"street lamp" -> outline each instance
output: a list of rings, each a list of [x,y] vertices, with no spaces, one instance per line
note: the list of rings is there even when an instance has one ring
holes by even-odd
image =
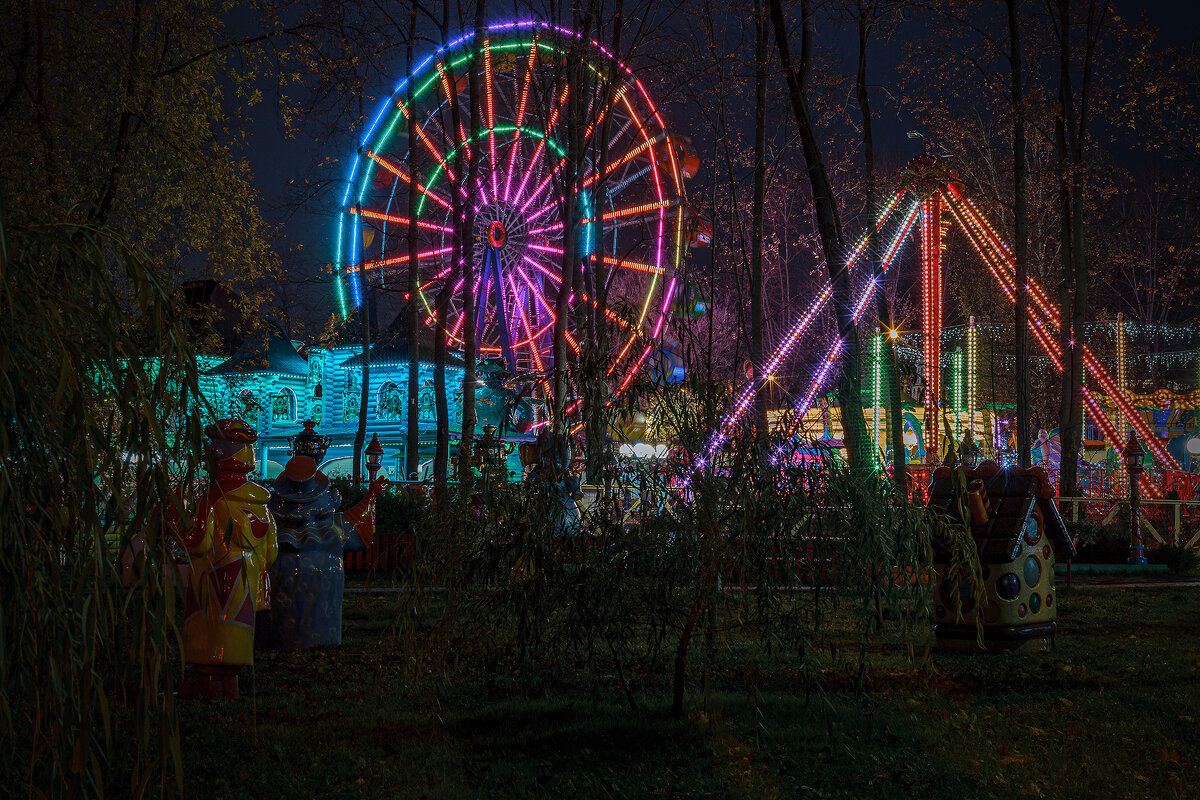
[[[371,483],[375,481],[378,471],[381,469],[384,450],[382,445],[378,439],[377,433],[373,433],[372,438],[365,451],[366,459],[366,466],[369,473]]]
[[[1139,517],[1140,513],[1140,488],[1138,480],[1143,470],[1142,460],[1145,452],[1134,431],[1130,431],[1128,440],[1122,452],[1123,461],[1127,471],[1129,480],[1130,526],[1130,554],[1126,562],[1131,565],[1143,565],[1148,563],[1145,557]]]
[[[982,451],[972,435],[972,431],[968,428],[961,446],[961,454],[963,467],[974,468],[978,466],[980,456],[982,455]]]

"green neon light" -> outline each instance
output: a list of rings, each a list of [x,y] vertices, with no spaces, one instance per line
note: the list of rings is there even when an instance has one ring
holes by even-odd
[[[955,436],[961,436],[962,429],[961,422],[963,408],[963,355],[961,349],[955,349],[952,358],[952,379],[953,393],[952,404],[955,411]]]
[[[873,455],[877,467],[882,467],[885,460],[881,453],[880,438],[880,423],[882,386],[881,388],[882,336],[877,327],[873,345],[873,440],[874,444]]]

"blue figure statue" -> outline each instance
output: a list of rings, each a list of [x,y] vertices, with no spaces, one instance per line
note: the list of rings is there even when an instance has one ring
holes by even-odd
[[[366,498],[344,514],[337,512],[341,498],[311,457],[298,455],[289,460],[284,471],[275,480],[268,506],[277,520],[279,554],[270,571],[272,590],[272,607],[259,613],[257,643],[266,648],[285,650],[340,643],[342,638],[342,603],[344,583],[343,552],[366,549],[375,536],[375,499],[389,484],[382,478],[371,483]]]

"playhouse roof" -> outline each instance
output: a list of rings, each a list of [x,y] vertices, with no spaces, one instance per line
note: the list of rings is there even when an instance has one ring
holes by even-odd
[[[981,559],[992,563],[1013,561],[1022,549],[1021,539],[1026,521],[1034,512],[1041,515],[1044,532],[1059,559],[1074,558],[1075,550],[1051,494],[1051,484],[1045,470],[1039,467],[1028,469],[1013,467],[1001,469],[995,461],[985,461],[973,469],[942,467],[935,470],[930,487],[928,507],[961,522],[961,513],[955,498],[956,491],[964,491],[976,480],[981,480],[986,491],[991,510],[988,521],[982,525],[971,523],[971,532],[978,545]],[[955,480],[954,471],[961,471],[965,480]],[[935,540],[935,559],[942,545]]]

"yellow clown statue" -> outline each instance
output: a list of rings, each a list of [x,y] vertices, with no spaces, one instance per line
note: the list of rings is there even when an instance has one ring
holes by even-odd
[[[238,696],[238,676],[243,666],[252,665],[256,612],[268,608],[270,591],[267,570],[277,555],[276,525],[266,505],[270,493],[245,477],[255,466],[254,444],[258,435],[245,421],[224,419],[206,428],[212,484],[197,506],[194,517],[177,526],[179,538],[189,554],[188,564],[181,565],[185,606],[182,633],[185,661],[195,666],[196,676],[182,687],[182,695],[206,699],[232,698]]]

